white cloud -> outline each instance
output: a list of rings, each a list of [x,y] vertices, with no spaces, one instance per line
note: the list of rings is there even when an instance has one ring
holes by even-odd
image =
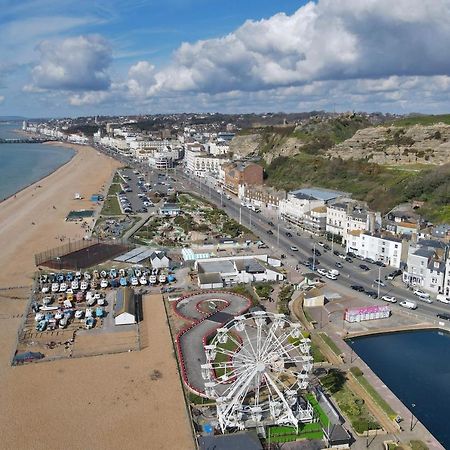
[[[47,40],[40,43],[37,48],[40,55],[40,61],[32,70],[33,88],[53,90],[82,91],[104,90],[110,86],[110,79],[107,71],[112,59],[112,51],[106,40],[97,35],[73,37],[57,42]]]
[[[1,96],[0,94],[0,104],[2,104],[4,102],[5,98],[5,96]]]
[[[446,0],[372,0],[368,1],[352,0],[320,0],[316,3],[310,2],[291,15],[281,13],[260,21],[247,21],[235,31],[223,37],[190,43],[183,43],[174,54],[170,65],[158,71],[149,63],[141,62],[140,78],[132,78],[132,92],[149,95],[160,95],[169,92],[203,92],[211,94],[235,90],[251,92],[289,86],[297,86],[321,80],[374,79],[396,76],[420,76],[445,75],[450,73],[450,59],[445,57],[450,36],[450,2]],[[150,75],[145,77],[146,70]]]
[[[78,94],[71,95],[69,98],[69,104],[75,106],[98,105],[103,103],[112,98],[113,93],[108,91],[88,91],[90,92],[85,92]]]

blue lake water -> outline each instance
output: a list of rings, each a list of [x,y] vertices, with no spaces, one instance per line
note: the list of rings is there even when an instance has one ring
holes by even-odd
[[[42,144],[0,144],[0,201],[10,196],[29,185],[48,175],[70,160],[74,154],[73,150],[69,148]],[[0,138],[13,138],[18,137],[14,130],[21,127],[21,123],[4,123],[0,122]]]
[[[348,341],[354,350],[378,376],[414,414],[441,443],[446,448],[450,449],[450,428],[447,421],[450,416],[450,334],[437,331],[420,331],[370,336],[353,339],[353,342]],[[411,417],[406,417],[403,426],[408,428]]]

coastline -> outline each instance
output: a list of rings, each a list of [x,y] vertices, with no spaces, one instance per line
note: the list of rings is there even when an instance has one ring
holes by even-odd
[[[64,428],[64,446],[69,449],[86,449],[86,427],[95,430],[95,438],[90,444],[92,448],[109,450],[127,447],[145,448],[151,442],[153,447],[163,449],[182,448],[188,450],[194,447],[175,360],[172,356],[173,348],[166,321],[162,296],[150,297],[144,301],[145,335],[149,343],[141,351],[53,361],[46,364],[31,364],[21,367],[11,367],[10,358],[16,347],[17,333],[31,288],[20,289],[16,286],[30,286],[35,273],[34,254],[59,245],[69,239],[79,239],[86,234],[80,223],[64,221],[71,209],[91,209],[93,205],[89,198],[92,193],[101,193],[107,190],[113,173],[122,164],[89,146],[73,146],[78,150],[71,160],[41,180],[27,187],[0,203],[0,249],[0,289],[0,319],[0,399],[0,430],[5,448],[44,448],[53,442],[62,424],[71,424]],[[85,199],[75,201],[73,192],[80,192]],[[162,376],[156,380],[150,376],[157,369]],[[166,427],[169,422],[172,428],[169,434]],[[61,338],[56,334],[54,338],[57,342]],[[118,417],[128,418],[118,422]]]
[[[21,192],[39,183],[43,180],[52,175],[52,174],[71,162],[78,152],[79,150],[78,148],[70,147],[65,143],[61,141],[56,141],[52,142],[46,142],[39,145],[50,145],[62,147],[71,148],[74,152],[68,161],[64,162],[49,173],[34,181],[29,183],[21,188],[15,192],[0,200],[0,206],[4,202],[11,198],[12,198]]]

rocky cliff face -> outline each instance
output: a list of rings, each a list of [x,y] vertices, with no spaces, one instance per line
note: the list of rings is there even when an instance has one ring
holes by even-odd
[[[280,156],[292,156],[300,152],[302,146],[304,145],[302,141],[296,138],[288,137],[283,137],[276,134],[265,135],[257,134],[249,134],[251,135],[238,136],[234,137],[230,144],[230,151],[234,154],[236,158],[239,158],[253,154],[261,156],[264,161],[268,164],[270,164],[272,160]]]
[[[388,127],[375,127],[367,128],[357,131],[354,136],[328,150],[327,155],[344,159],[361,159],[380,164],[436,164],[440,165],[450,162],[450,126],[441,124],[427,126],[417,125],[406,128],[392,126]]]
[[[234,154],[236,158],[241,158],[253,153],[257,153],[258,148],[262,140],[262,135],[254,133],[256,134],[241,135],[237,135],[231,140],[230,145],[230,151]]]

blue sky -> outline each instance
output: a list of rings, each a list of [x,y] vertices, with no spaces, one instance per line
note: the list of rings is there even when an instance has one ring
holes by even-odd
[[[275,0],[220,1],[214,0],[109,0],[0,0],[0,115],[23,115],[28,117],[202,111],[299,111],[322,109],[410,112],[446,112],[450,93],[450,60],[446,57],[450,39],[450,0],[329,0],[305,1]]]

